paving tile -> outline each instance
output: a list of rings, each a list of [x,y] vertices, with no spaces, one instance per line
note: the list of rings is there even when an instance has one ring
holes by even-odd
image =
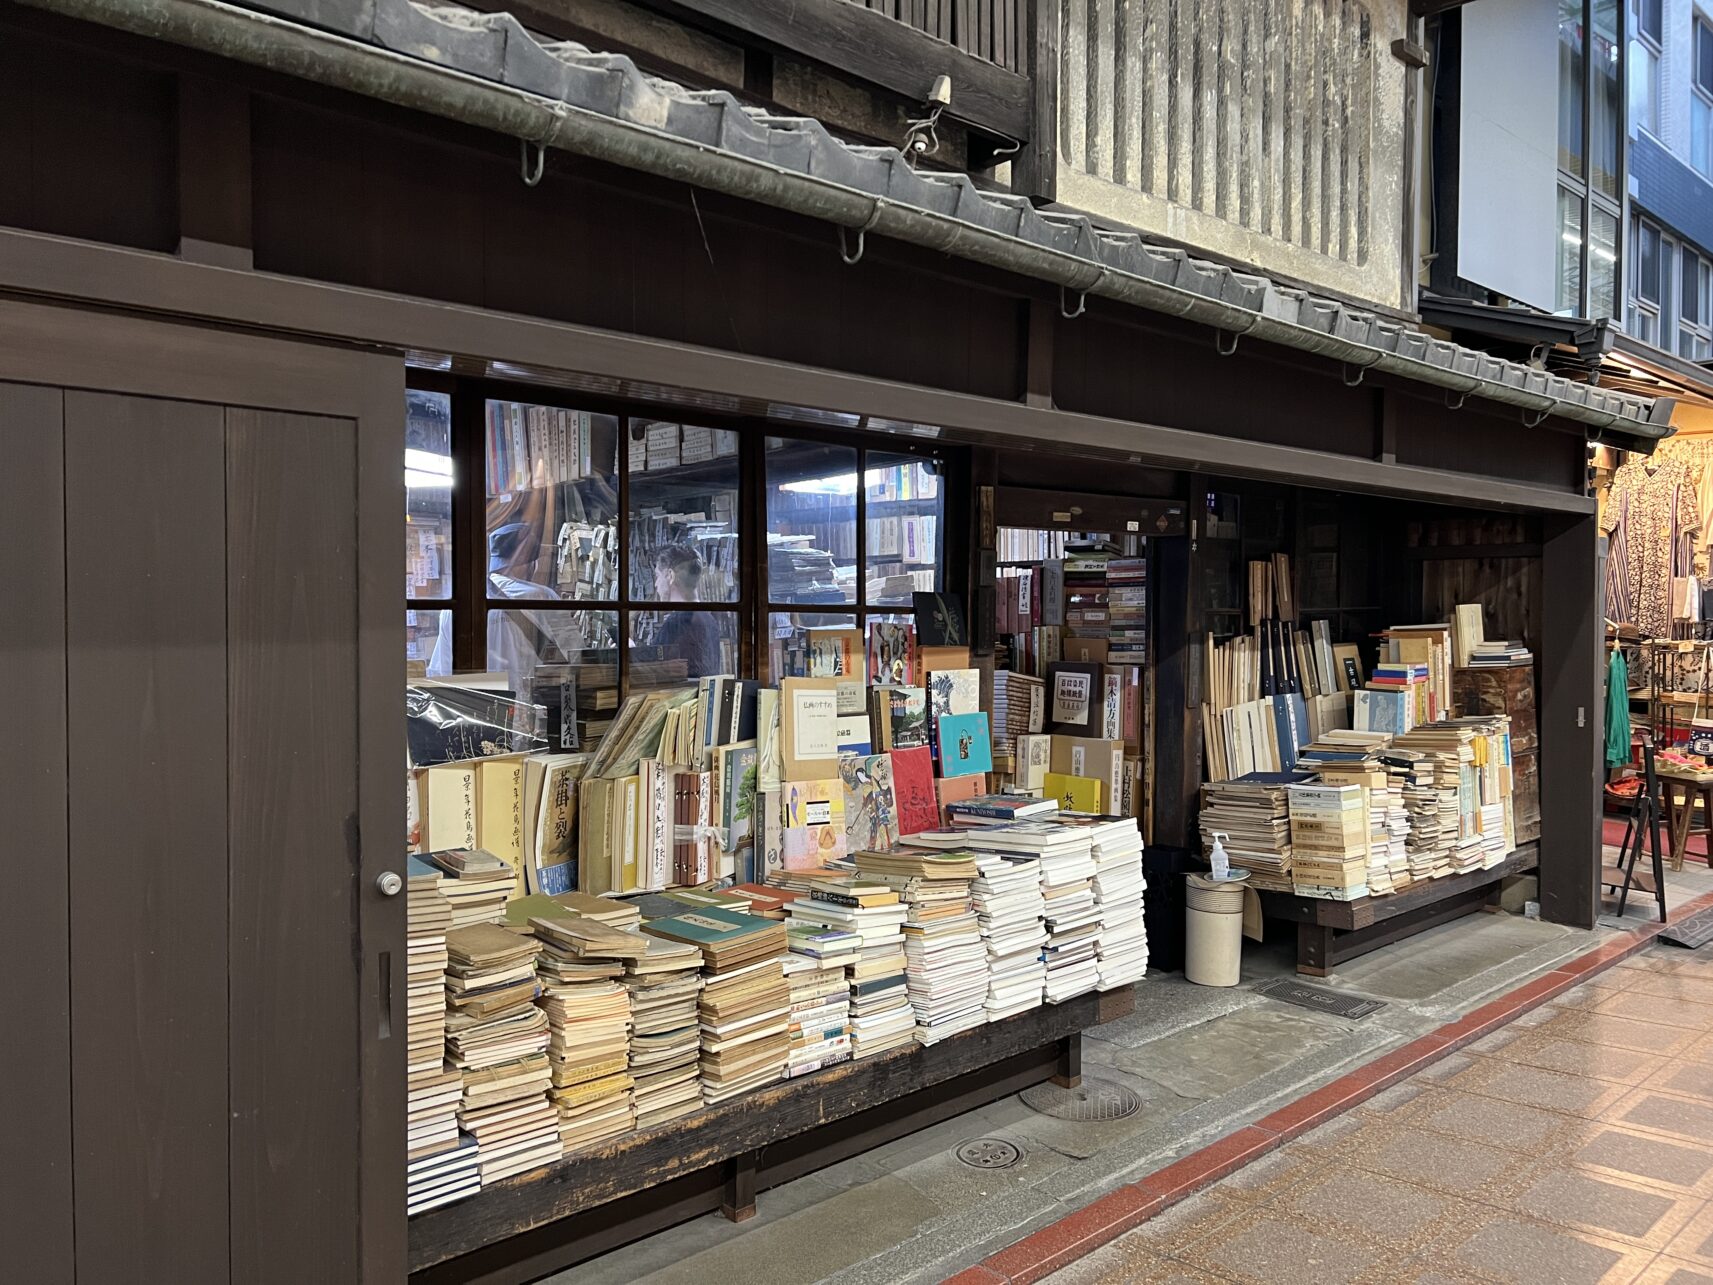
[[[1459,1266],[1491,1279],[1522,1285],[1617,1285],[1633,1281],[1654,1257],[1651,1251],[1634,1249],[1612,1241],[1517,1218],[1500,1216],[1482,1225],[1457,1244],[1445,1248],[1444,1256]]]
[[[1369,1124],[1366,1118],[1349,1112],[1336,1115],[1299,1136],[1292,1145],[1317,1149],[1330,1154],[1342,1154],[1360,1136],[1364,1136]]]
[[[1452,1079],[1463,1072],[1481,1064],[1480,1060],[1467,1051],[1457,1051],[1448,1054],[1443,1058],[1422,1068],[1414,1078],[1420,1081],[1432,1083],[1441,1083]]]
[[[1713,1285],[1713,1270],[1677,1259],[1661,1255],[1637,1280],[1636,1285]]]
[[[1225,1015],[1160,1040],[1114,1052],[1113,1065],[1159,1083],[1180,1096],[1199,1101],[1241,1089],[1268,1072],[1284,1066],[1329,1042],[1349,1036],[1349,1026],[1331,1026],[1327,1017],[1275,1002]]]
[[[1692,1097],[1667,1093],[1645,1086],[1632,1092],[1609,1109],[1601,1118],[1627,1127],[1657,1133],[1704,1146],[1713,1145],[1713,1103]]]
[[[1251,1208],[1251,1204],[1230,1199],[1218,1189],[1193,1196],[1162,1211],[1126,1235],[1123,1241],[1146,1243],[1156,1253],[1175,1256]]]
[[[1058,1269],[1103,1246],[1146,1219],[1160,1208],[1159,1199],[1127,1184],[1023,1238],[1019,1242],[984,1260],[984,1267],[1016,1285],[1031,1285]]]
[[[1622,1178],[1641,1181],[1687,1194],[1708,1195],[1713,1189],[1713,1154],[1704,1149],[1666,1141],[1658,1136],[1612,1127],[1601,1127],[1585,1144],[1569,1153],[1568,1159],[1576,1165],[1610,1171]]]
[[[1671,1060],[1647,1081],[1645,1087],[1675,1094],[1713,1100],[1713,1067],[1706,1063],[1689,1060]]]
[[[1673,972],[1669,973],[1651,973],[1638,976],[1628,987],[1629,993],[1633,994],[1685,1000],[1705,1004],[1713,1004],[1713,975],[1700,973]]]
[[[1430,1130],[1509,1150],[1538,1154],[1570,1127],[1575,1118],[1510,1101],[1504,1101],[1445,1089],[1436,1092],[1430,1104],[1409,1116],[1409,1127]]]
[[[1698,1028],[1689,1029],[1602,1012],[1560,1010],[1556,1018],[1533,1029],[1529,1035],[1573,1040],[1606,1048],[1614,1048],[1670,1056],[1688,1047],[1698,1039]]]
[[[1329,1235],[1315,1224],[1263,1209],[1233,1221],[1181,1255],[1189,1263],[1222,1272],[1238,1280],[1273,1285],[1349,1285],[1376,1278],[1398,1254],[1388,1252],[1380,1243],[1363,1244]]]
[[[1481,1189],[1524,1167],[1525,1161],[1503,1151],[1462,1139],[1406,1128],[1376,1128],[1376,1137],[1351,1152],[1349,1162],[1365,1170],[1456,1195],[1476,1197]]]
[[[1662,1053],[1603,1047],[1536,1032],[1507,1046],[1492,1055],[1501,1060],[1621,1083],[1637,1085],[1657,1072],[1667,1061]]]
[[[1222,1195],[1237,1201],[1262,1202],[1272,1199],[1282,1192],[1310,1181],[1327,1170],[1334,1162],[1324,1150],[1299,1146],[1294,1144],[1279,1149],[1238,1169],[1220,1182],[1217,1187]]]
[[[1664,1256],[1694,1264],[1703,1270],[1713,1274],[1713,1202],[1703,1207],[1665,1247]]]
[[[1355,1108],[1363,1115],[1396,1117],[1414,1114],[1425,1107],[1433,1100],[1435,1086],[1413,1075],[1408,1078],[1377,1094]]]
[[[1189,1154],[1177,1161],[1140,1179],[1137,1185],[1169,1202],[1176,1201],[1222,1178],[1240,1166],[1277,1148],[1280,1144],[1279,1136],[1254,1127],[1245,1127]]]
[[[1359,1235],[1408,1244],[1434,1232],[1443,1223],[1467,1216],[1475,1207],[1449,1195],[1371,1173],[1348,1170],[1336,1170],[1323,1173],[1297,1190],[1282,1194],[1277,1208],[1308,1220],[1339,1226]]]
[[[1493,1203],[1539,1220],[1622,1241],[1643,1248],[1662,1249],[1703,1206],[1698,1197],[1680,1197],[1646,1185],[1553,1162],[1543,1163],[1519,1179],[1512,1188],[1488,1195]]]
[[[1493,1059],[1486,1059],[1442,1083],[1444,1089],[1591,1119],[1633,1091],[1629,1086],[1529,1065]]]
[[[1713,1031],[1713,1001],[1713,994],[1705,994],[1699,1003],[1694,996],[1659,995],[1633,989],[1604,996],[1592,1007],[1592,1011],[1611,1014],[1634,1020],[1651,1022],[1705,1032]],[[1681,985],[1690,980],[1679,975],[1668,975],[1668,979]],[[1697,980],[1689,984],[1704,985]]]

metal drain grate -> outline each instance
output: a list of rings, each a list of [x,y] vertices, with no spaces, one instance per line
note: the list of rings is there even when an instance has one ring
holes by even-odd
[[[1275,979],[1256,984],[1252,989],[1255,993],[1298,1006],[1352,1020],[1363,1018],[1387,1006],[1384,1002],[1286,979]]]
[[[1713,940],[1713,911],[1704,911],[1677,923],[1669,925],[1658,935],[1661,940],[1691,949],[1696,949]]]
[[[1022,1155],[1021,1150],[1014,1144],[1003,1139],[989,1137],[977,1139],[960,1145],[955,1152],[957,1159],[966,1165],[982,1169],[1000,1169],[1010,1167],[1018,1163]]]
[[[1085,1074],[1079,1087],[1069,1089],[1045,1082],[1024,1090],[1020,1094],[1022,1101],[1035,1111],[1059,1119],[1082,1122],[1100,1122],[1121,1119],[1134,1114],[1142,1104],[1139,1096],[1128,1087]]]

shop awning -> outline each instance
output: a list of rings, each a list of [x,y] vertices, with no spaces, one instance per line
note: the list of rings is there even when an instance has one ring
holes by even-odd
[[[509,14],[401,0],[26,0],[28,4],[519,138],[526,175],[545,149],[563,150],[826,220],[840,228],[852,257],[870,232],[1058,285],[1073,314],[1084,294],[1112,299],[1206,325],[1231,336],[1246,336],[1443,389],[1517,407],[1531,420],[1552,415],[1584,425],[1595,438],[1640,450],[1670,431],[1671,402],[1592,386],[1430,335],[1394,319],[1147,241],[1136,232],[1103,226],[1082,215],[1037,210],[1023,197],[979,189],[966,175],[913,170],[896,149],[843,143],[817,121],[746,106],[724,91],[698,91],[644,73],[628,58],[532,34]]]

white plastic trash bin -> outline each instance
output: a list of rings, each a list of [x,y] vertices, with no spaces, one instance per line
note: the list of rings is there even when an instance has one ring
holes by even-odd
[[[1230,987],[1239,984],[1245,884],[1243,880],[1216,881],[1204,875],[1187,875],[1186,912],[1186,978],[1193,983],[1207,986]]]

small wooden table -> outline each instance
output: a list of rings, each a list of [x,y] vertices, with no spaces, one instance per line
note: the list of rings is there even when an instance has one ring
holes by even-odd
[[[1681,870],[1689,839],[1695,835],[1713,834],[1713,771],[1700,772],[1660,765],[1655,769],[1663,789],[1670,844],[1669,862],[1672,870]],[[1697,801],[1702,805],[1702,822],[1698,825],[1694,822]],[[1709,866],[1713,868],[1713,846],[1707,857]]]

